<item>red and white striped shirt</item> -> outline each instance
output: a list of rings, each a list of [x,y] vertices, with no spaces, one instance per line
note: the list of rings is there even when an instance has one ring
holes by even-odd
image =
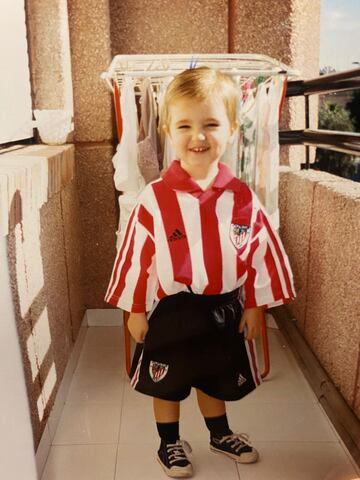
[[[295,297],[291,268],[282,244],[256,196],[245,183],[235,177],[226,165],[219,163],[219,171],[212,186],[204,192],[181,166],[179,160],[174,160],[162,178],[147,185],[140,195],[139,200],[130,217],[116,257],[105,301],[130,312],[149,312],[160,298],[190,289],[195,293],[207,295],[225,293],[241,287],[245,308],[260,306],[277,306],[290,301]]]

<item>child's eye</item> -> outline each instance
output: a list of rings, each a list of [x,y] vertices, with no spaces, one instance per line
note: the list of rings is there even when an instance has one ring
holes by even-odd
[[[182,125],[177,128],[182,129],[186,129],[190,127],[187,125]]]
[[[218,127],[219,125],[215,123],[210,123],[212,124],[207,124],[206,127]]]

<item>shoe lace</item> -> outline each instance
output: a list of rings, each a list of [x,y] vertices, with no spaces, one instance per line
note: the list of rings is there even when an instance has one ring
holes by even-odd
[[[170,464],[171,464],[180,460],[188,460],[186,454],[192,452],[192,449],[190,445],[187,441],[183,440],[177,440],[175,444],[167,444],[166,446],[168,454],[168,456]]]
[[[233,434],[222,437],[219,441],[220,445],[222,443],[229,443],[231,446],[235,451],[237,453],[245,446],[253,447],[249,439],[249,435],[245,433],[233,433]]]

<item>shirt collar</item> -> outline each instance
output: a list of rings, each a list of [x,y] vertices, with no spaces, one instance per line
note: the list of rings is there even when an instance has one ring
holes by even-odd
[[[189,192],[194,192],[201,191],[201,188],[181,166],[179,160],[174,160],[164,174],[162,179],[171,189]],[[241,187],[241,181],[233,175],[229,167],[223,163],[219,162],[218,166],[219,170],[217,175],[211,188],[216,189],[225,190],[240,191]]]

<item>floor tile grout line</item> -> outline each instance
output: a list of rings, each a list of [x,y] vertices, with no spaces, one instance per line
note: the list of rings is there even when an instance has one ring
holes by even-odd
[[[117,445],[117,443],[111,442],[106,443],[100,442],[95,442],[93,443],[76,443],[56,444],[52,444],[52,447],[73,447],[82,446],[86,447],[89,446],[106,446]]]
[[[120,433],[121,429],[123,411],[124,407],[124,402],[126,387],[126,383],[127,379],[125,374],[124,365],[123,367],[123,387],[121,400],[121,404],[119,422],[118,433],[117,440],[117,444],[115,460],[114,479],[115,480],[116,480],[117,466],[119,450]]]

